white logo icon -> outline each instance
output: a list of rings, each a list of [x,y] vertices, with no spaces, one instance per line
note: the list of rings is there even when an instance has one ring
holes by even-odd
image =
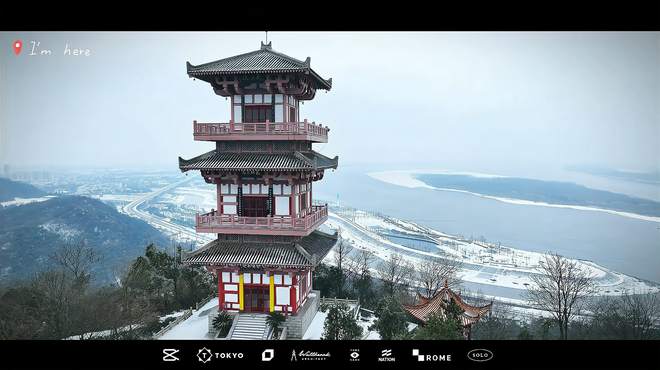
[[[261,357],[262,361],[271,361],[274,357],[274,349],[267,349],[263,351]]]
[[[421,355],[419,349],[413,349],[412,351],[412,355],[416,357],[419,362],[425,362],[423,361],[432,362],[450,362],[452,361],[451,356],[452,358],[451,354],[441,354]]]
[[[198,350],[198,352],[197,356],[199,361],[203,363],[205,363],[209,362],[212,358],[212,354],[211,350],[210,350],[205,347],[203,348]]]
[[[385,350],[381,350],[381,355],[378,359],[379,362],[395,362],[396,360],[396,358],[391,354],[393,354],[392,349],[383,349]]]
[[[170,362],[177,361],[180,359],[177,357],[173,355],[179,352],[179,350],[177,349],[163,349],[163,361]]]

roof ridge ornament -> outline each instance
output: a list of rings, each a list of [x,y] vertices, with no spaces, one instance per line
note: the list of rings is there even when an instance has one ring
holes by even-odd
[[[261,50],[272,50],[272,40],[271,42],[265,43],[262,41],[261,42]]]

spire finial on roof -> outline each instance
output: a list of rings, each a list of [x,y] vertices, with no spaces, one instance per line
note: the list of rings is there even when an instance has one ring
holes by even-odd
[[[262,40],[261,45],[261,50],[271,50],[272,48],[272,42],[264,43]]]

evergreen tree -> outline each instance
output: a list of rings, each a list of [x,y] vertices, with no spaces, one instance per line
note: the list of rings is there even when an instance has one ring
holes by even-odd
[[[383,340],[400,339],[405,338],[408,332],[407,327],[407,315],[400,303],[395,297],[388,296],[382,300],[375,311],[377,319],[369,329],[377,331]]]
[[[463,332],[463,328],[460,317],[463,313],[462,309],[451,299],[445,308],[444,315],[437,313],[431,314],[424,325],[418,329],[414,339],[431,340],[451,340],[464,339]]]
[[[146,296],[158,312],[167,313],[177,309],[191,307],[214,292],[217,284],[215,278],[200,268],[183,266],[176,263],[176,258],[159,249],[151,243],[145,250],[145,255],[137,258],[130,267],[122,283],[132,289],[140,291]]]
[[[360,339],[363,331],[356,321],[348,307],[344,304],[331,304],[327,309],[328,312],[324,324],[324,329],[322,339],[337,340],[351,340]]]
[[[328,266],[324,264],[321,264],[315,269],[313,279],[315,288],[321,292],[321,296],[328,297],[347,298],[343,289],[339,289],[338,281],[342,282],[346,279],[342,270],[334,266]]]

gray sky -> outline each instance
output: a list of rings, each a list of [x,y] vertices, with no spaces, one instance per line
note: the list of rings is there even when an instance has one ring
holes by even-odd
[[[576,164],[594,164],[629,170],[660,170],[660,33],[478,33],[268,33],[274,49],[301,60],[310,55],[312,68],[325,78],[333,77],[333,89],[304,104],[301,116],[331,126],[330,143],[315,145],[315,149],[329,156],[340,155],[340,165],[390,163],[396,167],[415,166],[521,175],[540,168],[556,168]],[[148,166],[177,167],[177,156],[188,158],[213,148],[212,144],[192,140],[192,120],[228,122],[228,101],[214,94],[208,84],[187,78],[184,62],[198,64],[258,49],[265,33],[46,33],[4,32],[0,34],[0,121],[3,137],[0,162],[20,165]],[[62,56],[66,42],[72,47],[90,48],[91,57]],[[52,49],[53,56],[29,56],[32,40],[40,42],[41,49]],[[16,38],[24,42],[22,53],[15,57],[11,45]]]

